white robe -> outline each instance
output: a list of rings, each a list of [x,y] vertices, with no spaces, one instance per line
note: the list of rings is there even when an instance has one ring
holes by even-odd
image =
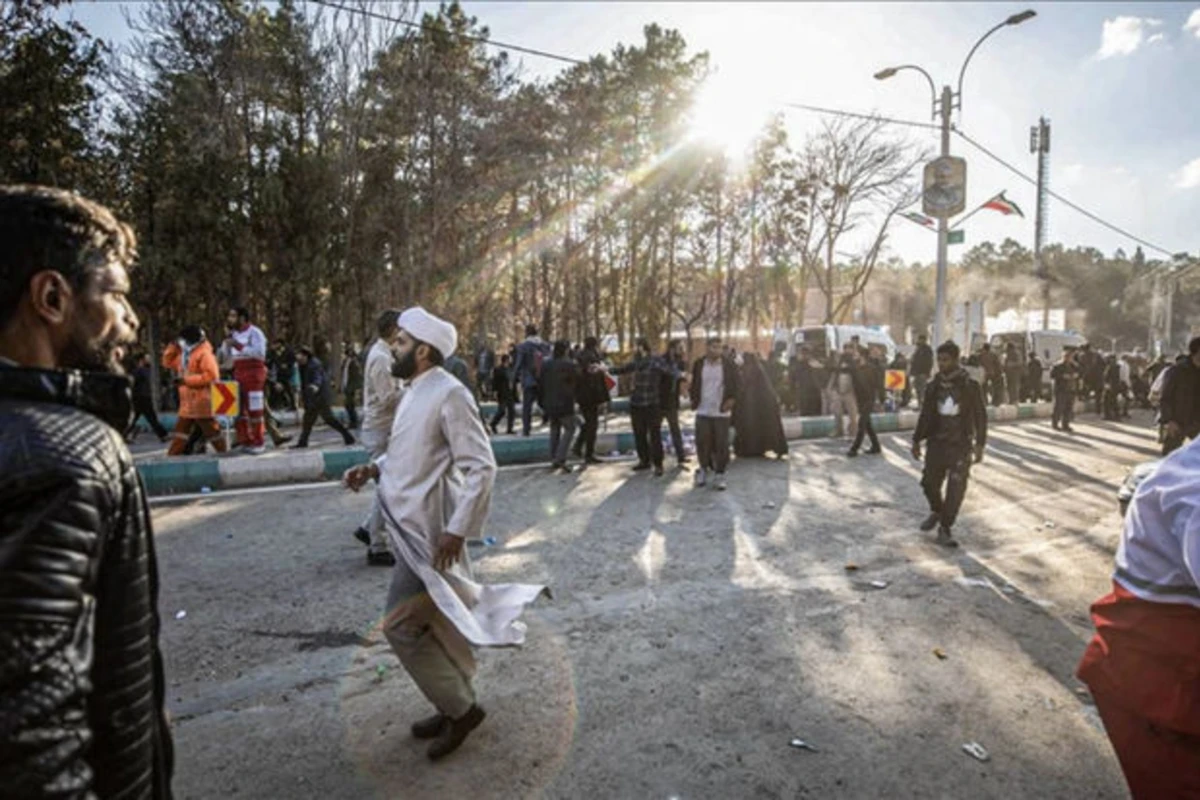
[[[378,490],[394,552],[420,577],[430,596],[450,625],[434,625],[432,629],[450,653],[470,674],[474,665],[465,663],[465,646],[510,646],[523,644],[526,626],[517,619],[525,606],[548,590],[543,585],[513,584],[482,585],[473,581],[465,547],[462,561],[443,573],[431,566],[437,538],[444,531],[468,539],[480,537],[487,517],[497,464],[471,393],[449,373],[437,366],[411,381],[402,397],[393,422],[387,453],[376,461],[381,470]]]

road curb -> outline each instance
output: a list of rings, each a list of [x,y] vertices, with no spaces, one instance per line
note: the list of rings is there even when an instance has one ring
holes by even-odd
[[[139,463],[137,467],[149,494],[158,495],[339,479],[346,469],[367,462],[366,450],[357,448],[297,451],[269,457],[236,456],[216,458],[174,457]],[[526,437],[493,440],[491,444],[499,465],[549,462],[549,434],[539,434]],[[784,417],[783,422],[785,436],[791,441],[827,438],[836,432],[836,421],[831,417]],[[1003,422],[1051,417],[1052,408],[1050,402],[1015,406],[987,407],[989,421]],[[874,428],[881,433],[915,429],[919,412],[905,410],[872,414]],[[635,449],[632,432],[600,433],[597,439],[597,449],[601,454]],[[685,433],[692,434],[692,428],[684,428]]]

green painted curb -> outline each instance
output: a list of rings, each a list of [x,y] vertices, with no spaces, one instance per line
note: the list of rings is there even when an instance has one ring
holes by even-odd
[[[220,488],[221,484],[218,461],[214,459],[194,460],[159,461],[140,464],[136,467],[148,493],[152,495],[179,492],[199,492],[205,487],[214,490]]]

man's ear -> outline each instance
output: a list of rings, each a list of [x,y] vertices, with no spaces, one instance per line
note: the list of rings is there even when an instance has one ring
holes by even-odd
[[[30,280],[30,303],[36,315],[49,325],[62,325],[68,322],[72,314],[74,303],[74,290],[61,273],[53,270],[45,270],[34,274]]]

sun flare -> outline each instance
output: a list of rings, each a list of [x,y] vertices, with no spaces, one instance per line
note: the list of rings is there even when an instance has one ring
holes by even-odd
[[[774,111],[767,97],[749,81],[737,81],[723,77],[719,73],[712,76],[699,90],[691,110],[689,129],[694,138],[721,150],[729,157],[743,157],[755,139],[763,130]]]

